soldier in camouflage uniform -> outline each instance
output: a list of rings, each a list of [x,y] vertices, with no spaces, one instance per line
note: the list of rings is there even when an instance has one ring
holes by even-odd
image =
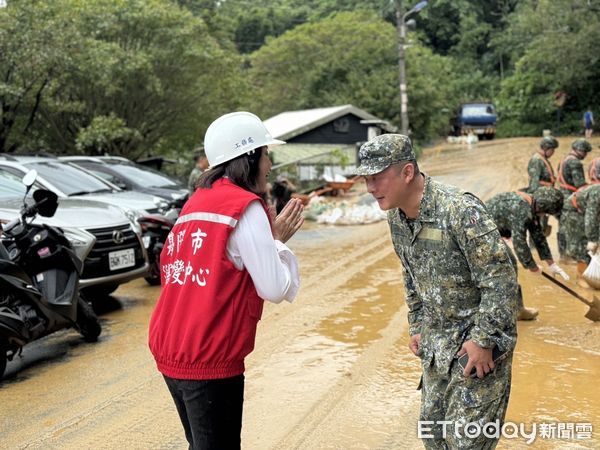
[[[589,180],[591,184],[600,184],[600,157],[595,157],[591,162],[588,171]]]
[[[596,252],[600,238],[600,184],[594,184],[585,187],[571,195],[566,201],[563,208],[563,219],[561,222],[566,239],[566,254],[577,261],[577,270],[579,275],[582,275],[590,260],[588,252]]]
[[[554,262],[550,249],[546,240],[541,222],[541,216],[558,214],[561,210],[563,205],[563,196],[561,192],[551,187],[539,187],[532,195],[518,191],[498,194],[486,202],[487,210],[494,220],[502,238],[512,238],[513,246],[518,259],[525,268],[540,275],[541,271],[533,258],[530,247],[527,243],[527,237],[528,231],[534,245],[537,249],[540,259],[545,261],[549,267],[549,271],[554,275],[560,275],[568,281],[569,278],[565,271]],[[538,311],[533,308],[524,307],[520,288],[518,320],[532,320],[538,315]]]
[[[540,149],[529,159],[528,167],[529,185],[525,192],[533,193],[539,188],[543,186],[550,187],[554,187],[556,180],[555,174],[552,166],[549,160],[555,152],[555,150],[559,145],[558,141],[553,136],[544,136],[540,142]],[[548,223],[548,216],[544,215],[540,217],[540,222],[545,236],[549,236],[551,232],[551,228]]]
[[[423,443],[427,449],[463,448],[492,449],[498,441],[483,434],[473,438],[467,438],[461,426],[475,422],[483,423],[503,421],[510,393],[512,354],[516,341],[517,281],[506,247],[495,225],[479,199],[454,187],[436,182],[419,171],[409,137],[397,134],[385,134],[365,143],[359,150],[360,166],[356,173],[365,176],[368,190],[376,199],[382,209],[387,210],[394,248],[402,263],[408,315],[411,350],[423,360],[421,421],[431,421],[433,438],[424,438]],[[506,357],[493,363],[492,351],[494,347],[507,352]],[[464,371],[457,362],[457,356],[468,353],[469,361]],[[474,379],[468,376],[473,366],[478,374]],[[451,421],[447,428],[439,421]]]
[[[200,175],[206,171],[208,167],[208,160],[202,152],[196,151],[194,158],[195,166],[190,175],[188,181],[188,189],[191,195],[195,191],[198,179],[199,179]]]
[[[530,159],[528,165],[529,184],[527,192],[532,193],[542,186],[554,187],[556,179],[552,166],[548,159],[554,154],[555,150],[559,145],[557,140],[551,136],[545,136],[540,142],[540,149]]]
[[[558,178],[560,189],[566,199],[573,193],[586,184],[582,161],[592,149],[590,144],[584,139],[576,139],[571,146],[571,151],[561,162],[558,167]],[[557,236],[559,252],[561,257],[565,254],[566,246],[566,238],[561,230],[562,226],[559,221],[559,230]]]

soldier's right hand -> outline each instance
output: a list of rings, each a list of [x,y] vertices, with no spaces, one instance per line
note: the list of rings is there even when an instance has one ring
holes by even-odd
[[[421,333],[410,336],[409,347],[409,348],[413,353],[416,356],[420,356],[421,352],[420,344],[421,338]]]
[[[492,348],[485,348],[481,347],[472,340],[468,340],[463,343],[460,351],[458,352],[458,356],[463,356],[466,352],[468,355],[468,361],[463,373],[464,377],[470,377],[473,368],[476,368],[477,377],[481,379],[496,367],[492,357]]]

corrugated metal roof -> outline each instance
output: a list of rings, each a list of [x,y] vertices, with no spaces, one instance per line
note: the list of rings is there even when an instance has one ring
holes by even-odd
[[[264,121],[267,128],[275,138],[284,140],[289,139],[307,132],[324,124],[350,113],[364,120],[378,120],[378,118],[350,104],[340,106],[283,112]]]
[[[276,146],[271,148],[271,157],[274,169],[293,163],[308,164],[326,163],[339,164],[341,159],[336,155],[342,155],[345,157],[347,164],[351,165],[356,163],[356,148],[354,145],[334,144],[290,144]]]

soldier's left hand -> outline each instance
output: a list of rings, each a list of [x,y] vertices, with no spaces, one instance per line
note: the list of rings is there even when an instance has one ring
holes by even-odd
[[[473,368],[476,368],[477,377],[481,379],[487,374],[494,369],[495,365],[493,361],[491,348],[483,348],[471,340],[464,342],[457,356],[461,356],[467,353],[468,355],[468,362],[463,372],[463,375],[468,378]]]

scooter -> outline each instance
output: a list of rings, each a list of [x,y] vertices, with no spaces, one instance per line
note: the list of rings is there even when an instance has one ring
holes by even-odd
[[[142,230],[142,239],[147,251],[149,263],[149,269],[145,279],[147,283],[153,286],[161,283],[160,274],[160,255],[168,235],[176,221],[176,215],[164,215],[150,214],[137,218]]]
[[[56,194],[41,188],[33,193],[34,204],[27,205],[26,197],[38,174],[33,170],[24,175],[23,182],[27,188],[20,217],[2,226],[0,245],[0,380],[8,362],[21,352],[24,345],[59,330],[74,327],[79,331],[86,341],[96,341],[101,332],[101,326],[90,304],[83,299],[79,292],[79,276],[84,264],[76,255],[69,241],[58,228],[30,223],[36,216],[53,217],[59,203]]]

